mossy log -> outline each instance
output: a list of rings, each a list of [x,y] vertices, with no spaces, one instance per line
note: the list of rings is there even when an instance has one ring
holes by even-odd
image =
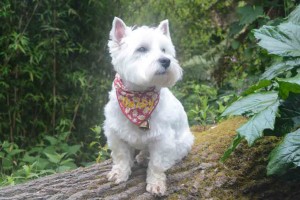
[[[196,137],[195,144],[189,156],[172,168],[167,171],[168,183],[167,195],[158,199],[269,199],[300,199],[300,181],[296,179],[283,179],[272,177],[266,177],[266,170],[267,158],[270,151],[278,141],[276,138],[272,137],[265,138],[259,141],[254,147],[250,148],[244,142],[240,145],[228,161],[224,163],[219,162],[220,157],[231,142],[235,134],[235,129],[245,122],[245,118],[234,118],[221,123],[205,131],[200,130],[195,127],[193,131]],[[107,181],[106,175],[111,168],[111,159],[107,161],[84,168],[79,168],[75,170],[67,172],[44,177],[14,186],[4,187],[0,189],[0,199],[15,199],[93,199],[156,199],[159,197],[155,197],[146,192],[146,168],[135,166],[132,174],[127,182],[117,185]]]

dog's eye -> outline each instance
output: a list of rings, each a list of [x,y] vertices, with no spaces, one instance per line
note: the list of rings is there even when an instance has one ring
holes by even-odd
[[[162,48],[162,52],[166,53],[164,52],[166,52],[165,48]]]
[[[136,50],[139,52],[143,53],[148,51],[149,50],[145,47],[140,47]]]

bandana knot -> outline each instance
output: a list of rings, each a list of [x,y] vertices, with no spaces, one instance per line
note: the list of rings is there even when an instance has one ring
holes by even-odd
[[[123,83],[119,75],[117,73],[114,80],[114,85],[116,92],[118,102],[122,112],[132,123],[136,125],[140,128],[146,130],[150,129],[149,123],[149,119],[152,113],[156,107],[159,101],[159,97],[160,95],[159,91],[156,91],[154,86],[144,91],[131,91],[126,88]]]

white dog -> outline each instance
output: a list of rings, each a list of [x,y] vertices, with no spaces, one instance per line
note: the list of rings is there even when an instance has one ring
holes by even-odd
[[[126,181],[130,175],[134,161],[135,149],[140,150],[140,152],[136,157],[138,163],[143,163],[149,160],[147,172],[147,185],[146,190],[152,194],[163,195],[166,191],[166,178],[165,171],[186,156],[190,150],[193,143],[194,137],[190,131],[186,114],[182,105],[173,95],[167,87],[173,86],[182,76],[182,70],[175,57],[175,50],[170,37],[169,31],[168,20],[162,21],[157,28],[152,28],[144,26],[135,29],[126,26],[121,19],[114,17],[108,45],[112,59],[112,63],[117,74],[113,84],[112,90],[109,94],[109,101],[105,108],[105,116],[104,129],[108,144],[112,152],[113,165],[112,169],[107,176],[110,181],[114,181],[116,184]]]

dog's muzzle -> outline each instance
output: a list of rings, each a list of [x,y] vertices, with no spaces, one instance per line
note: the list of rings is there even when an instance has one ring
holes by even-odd
[[[158,60],[162,67],[166,69],[170,66],[170,61],[171,63],[170,59],[169,59],[165,57],[164,57],[162,58],[161,58]]]

